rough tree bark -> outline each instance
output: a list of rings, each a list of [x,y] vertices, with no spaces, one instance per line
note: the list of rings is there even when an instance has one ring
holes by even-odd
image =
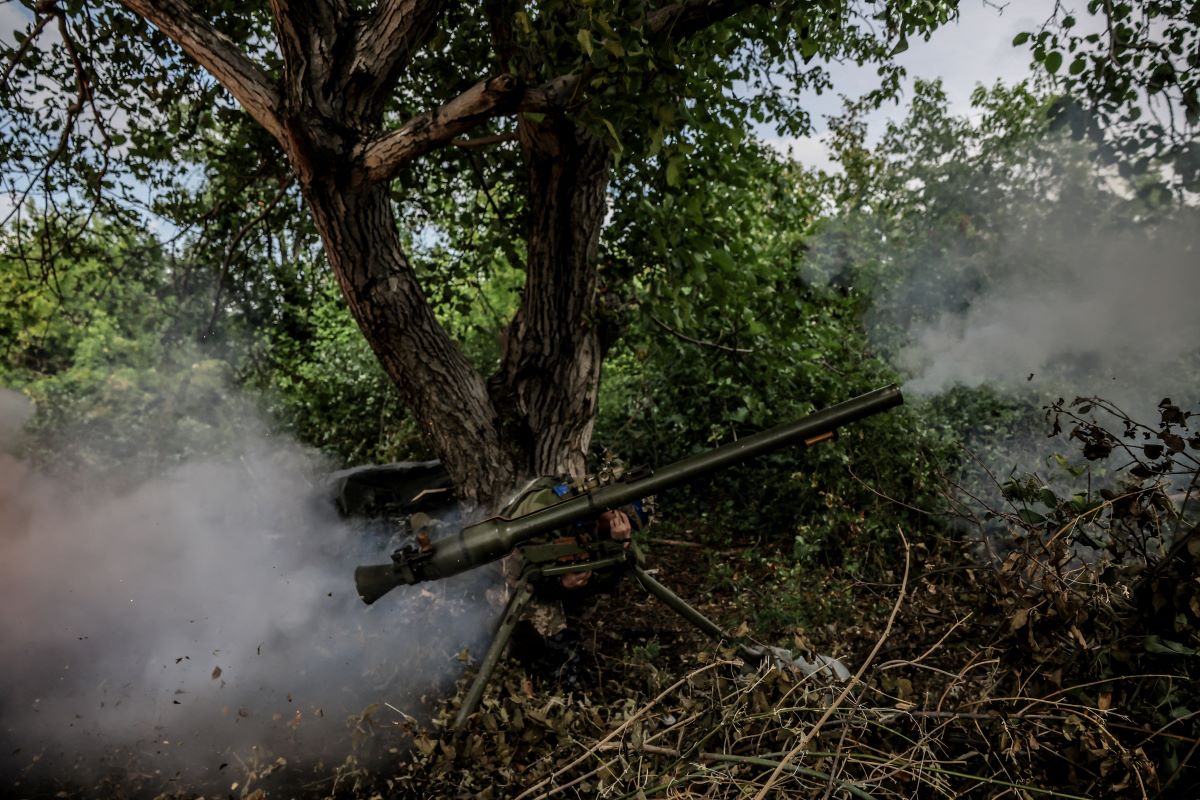
[[[494,403],[500,414],[503,439],[509,443],[520,472],[533,475],[582,474],[597,406],[600,371],[603,357],[596,305],[598,241],[605,216],[610,154],[605,144],[562,117],[535,123],[522,118],[518,132],[529,175],[526,283],[520,309],[505,334],[503,364],[490,383]]]
[[[603,142],[580,129],[565,113],[566,98],[581,102],[581,76],[569,73],[534,86],[507,72],[513,63],[509,0],[484,2],[492,27],[498,72],[445,103],[393,129],[385,131],[383,108],[414,53],[427,43],[443,11],[443,0],[382,0],[368,10],[357,10],[346,0],[270,0],[283,63],[280,81],[274,80],[184,0],[121,0],[126,7],[151,22],[212,74],[283,147],[320,234],[331,265],[354,318],[465,498],[485,509],[496,506],[522,477],[582,472],[594,420],[603,349],[596,312],[597,245],[604,218],[610,154]],[[401,245],[389,197],[389,181],[408,163],[493,118],[536,110],[539,119],[521,115],[516,128],[529,179],[526,283],[519,311],[505,332],[501,369],[485,381],[438,323]],[[685,0],[661,6],[645,18],[646,35],[679,38],[767,0]]]

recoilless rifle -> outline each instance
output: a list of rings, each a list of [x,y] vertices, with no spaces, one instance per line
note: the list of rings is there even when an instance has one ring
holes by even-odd
[[[454,728],[460,731],[482,697],[483,690],[538,582],[571,574],[612,568],[627,571],[649,592],[714,640],[733,640],[722,629],[646,572],[638,549],[610,538],[577,534],[590,528],[576,526],[609,510],[620,509],[671,487],[789,446],[810,447],[835,437],[837,429],[902,404],[903,400],[898,386],[889,385],[806,416],[654,470],[633,471],[604,486],[567,493],[559,503],[514,518],[498,516],[470,525],[434,542],[425,539],[395,551],[389,564],[357,567],[355,577],[358,594],[369,605],[396,587],[449,577],[497,561],[515,551],[520,553],[524,567],[503,614],[496,633],[455,720]],[[739,644],[739,655],[754,662],[772,657],[770,650]]]

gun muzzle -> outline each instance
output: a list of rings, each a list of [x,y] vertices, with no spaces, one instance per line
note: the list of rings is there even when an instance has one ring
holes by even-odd
[[[373,603],[381,597],[404,582],[393,564],[360,566],[355,569],[354,577],[357,592],[363,602],[369,605]]]

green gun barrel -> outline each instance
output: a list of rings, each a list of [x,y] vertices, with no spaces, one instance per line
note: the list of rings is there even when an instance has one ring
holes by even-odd
[[[699,453],[648,473],[634,475],[517,518],[494,517],[469,526],[422,549],[408,547],[395,551],[392,564],[359,567],[354,575],[360,596],[368,605],[396,586],[445,578],[503,558],[520,545],[536,537],[563,528],[575,521],[597,516],[604,511],[617,508],[701,476],[723,470],[764,454],[795,445],[811,446],[830,437],[840,427],[896,407],[904,402],[899,387],[889,385],[804,417],[705,452]]]

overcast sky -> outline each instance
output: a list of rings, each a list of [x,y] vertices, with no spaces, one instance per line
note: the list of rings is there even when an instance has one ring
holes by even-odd
[[[961,0],[959,19],[937,30],[929,41],[913,39],[908,50],[896,59],[909,72],[905,87],[911,87],[913,78],[942,79],[954,113],[961,114],[968,112],[970,94],[978,84],[993,85],[998,79],[1010,85],[1031,75],[1028,47],[1013,48],[1012,41],[1017,32],[1036,29],[1049,16],[1054,6],[1050,0],[1012,0],[1006,3],[985,3],[981,0]],[[834,90],[823,95],[812,94],[807,104],[817,130],[813,136],[796,139],[779,137],[764,126],[762,137],[777,148],[787,152],[807,166],[829,168],[828,152],[822,140],[826,117],[841,112],[842,96],[857,97],[877,87],[875,68],[833,64],[830,69]],[[886,107],[870,118],[872,134],[878,135],[886,119],[904,117],[907,94],[898,106]]]

